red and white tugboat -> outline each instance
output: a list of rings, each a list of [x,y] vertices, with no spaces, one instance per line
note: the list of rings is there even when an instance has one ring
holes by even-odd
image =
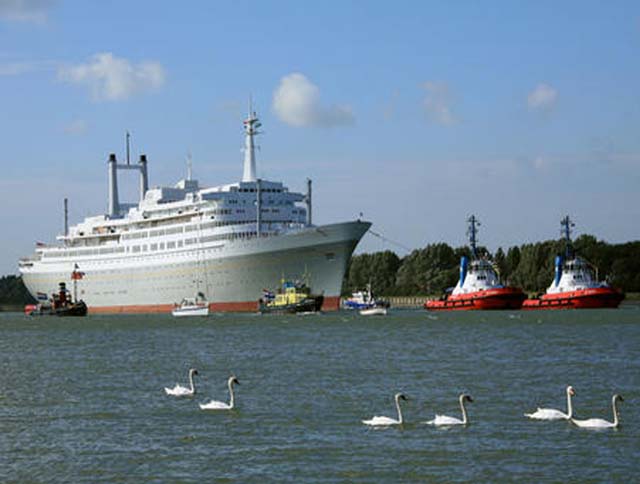
[[[425,309],[432,310],[479,310],[520,309],[526,296],[521,289],[502,285],[493,264],[485,257],[480,257],[477,250],[476,239],[479,222],[473,214],[468,220],[469,226],[468,233],[472,255],[471,262],[465,255],[460,260],[460,280],[450,294],[446,294],[438,300],[427,301],[424,305]]]
[[[571,239],[571,228],[576,225],[567,216],[561,220],[562,233],[566,243],[565,256],[557,255],[555,261],[555,277],[545,294],[536,299],[527,299],[523,305],[523,309],[562,309],[585,308],[616,308],[624,298],[624,292],[614,288],[605,282],[599,282],[594,275],[594,268],[590,263],[574,254]]]

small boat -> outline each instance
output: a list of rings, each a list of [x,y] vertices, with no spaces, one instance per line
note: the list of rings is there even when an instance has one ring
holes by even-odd
[[[176,304],[171,314],[175,317],[183,317],[208,316],[209,312],[209,305],[205,298],[203,293],[198,293],[195,298],[184,298],[180,304]]]
[[[259,309],[260,313],[276,313],[280,314],[307,313],[316,312],[320,311],[324,300],[324,295],[312,295],[309,287],[305,283],[281,280],[281,287],[277,293],[272,292],[267,290],[263,290],[263,297],[259,301]]]
[[[492,262],[485,257],[479,257],[476,242],[478,220],[474,215],[468,219],[469,225],[468,234],[470,239],[471,253],[471,260],[465,256],[461,257],[460,266],[460,277],[456,287],[447,291],[440,299],[425,301],[424,308],[428,310],[491,310],[520,309],[526,296],[520,288],[505,286],[500,282],[497,269]]]
[[[571,229],[574,225],[567,215],[561,222],[562,230],[565,241],[565,256],[559,255],[555,257],[555,276],[546,293],[536,298],[528,299],[524,302],[522,309],[534,310],[541,309],[617,308],[625,296],[623,292],[611,286],[605,282],[599,282],[597,276],[593,276],[597,271],[594,266],[584,259],[574,254],[571,238]]]
[[[369,283],[364,290],[359,291],[352,293],[352,296],[343,302],[343,308],[351,310],[359,310],[375,308],[389,308],[389,302],[385,300],[374,297],[371,287],[371,283]]]
[[[373,307],[371,308],[363,309],[359,310],[359,314],[363,316],[382,316],[387,315],[387,308],[383,307]]]
[[[60,282],[58,292],[53,294],[49,300],[42,300],[36,304],[30,304],[25,306],[24,311],[27,316],[44,316],[79,317],[86,316],[88,312],[87,306],[83,300],[77,300],[77,298],[72,298],[66,287],[66,282]],[[74,284],[77,279],[74,278]],[[72,277],[80,278],[72,275]]]

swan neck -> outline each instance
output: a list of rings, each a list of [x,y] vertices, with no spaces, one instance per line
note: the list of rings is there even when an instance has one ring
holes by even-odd
[[[619,424],[618,415],[617,401],[614,397],[612,401],[613,413],[613,423],[616,428]]]
[[[193,378],[193,373],[191,372],[189,372],[189,376],[190,388],[191,393],[195,394],[195,386]]]
[[[234,398],[233,383],[230,381],[228,384],[229,391],[230,395],[230,401],[229,405],[230,409],[233,409],[234,407]]]
[[[399,400],[397,397],[395,400],[398,416],[398,421],[401,425],[403,422],[403,417]]]
[[[462,415],[463,419],[462,417],[463,424],[467,424],[468,420],[467,413],[464,403],[464,399],[462,398],[460,398],[460,404]]]
[[[570,392],[567,392],[567,419],[571,419],[572,417],[573,408],[572,407],[572,397]]]

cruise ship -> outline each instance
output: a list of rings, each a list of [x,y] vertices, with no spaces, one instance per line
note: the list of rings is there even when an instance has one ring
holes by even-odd
[[[72,273],[82,270],[83,276],[78,283],[78,297],[85,301],[91,313],[170,313],[177,301],[200,294],[204,296],[212,311],[257,311],[262,290],[276,287],[282,278],[302,280],[316,293],[324,296],[323,310],[338,310],[343,277],[352,252],[372,224],[361,220],[316,226],[312,222],[312,184],[308,179],[306,193],[292,192],[280,182],[257,179],[254,139],[261,125],[256,113],[250,109],[244,124],[245,141],[243,175],[240,182],[208,188],[201,187],[188,170],[187,177],[172,187],[149,188],[147,159],[143,154],[136,163],[118,163],[114,153],[108,158],[109,192],[108,214],[89,217],[64,231],[55,245],[36,244],[35,253],[19,261],[19,268],[26,286],[34,297],[49,294],[62,282],[71,283]],[[120,203],[118,193],[118,171],[139,171],[140,201],[134,204]]]

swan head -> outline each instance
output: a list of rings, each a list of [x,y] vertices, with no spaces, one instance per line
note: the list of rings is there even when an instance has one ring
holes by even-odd
[[[619,394],[615,394],[613,397],[613,401],[617,401],[622,402],[624,401],[624,398],[620,395]]]
[[[405,395],[401,393],[397,393],[395,396],[395,400],[397,401],[400,400],[408,401],[408,399]]]
[[[575,391],[573,387],[572,386],[568,386],[566,390],[567,394],[571,396],[575,396]]]
[[[189,374],[194,376],[197,375],[198,375],[198,371],[196,369],[192,368],[189,370]]]
[[[240,383],[236,377],[235,376],[231,376],[228,380],[228,384],[231,385],[239,385]]]
[[[473,400],[471,396],[467,394],[461,394],[460,397],[459,396],[461,402],[464,401],[471,403],[473,403]]]

